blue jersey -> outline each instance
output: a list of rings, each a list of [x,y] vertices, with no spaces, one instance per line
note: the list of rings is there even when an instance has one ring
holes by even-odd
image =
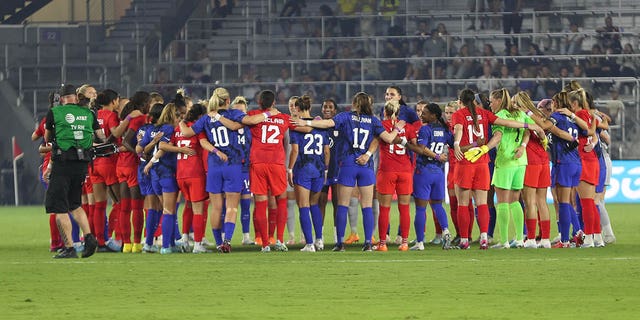
[[[353,112],[341,112],[334,117],[335,128],[339,131],[339,137],[338,157],[340,167],[349,166],[357,166],[356,159],[367,152],[370,145],[374,137],[378,136],[385,131],[384,127],[379,119],[370,115],[359,115]],[[373,168],[373,163],[370,159],[365,166]]]
[[[290,131],[290,144],[296,144],[299,146],[298,151],[298,155],[293,170],[302,173],[307,172],[310,174],[314,174],[321,173],[329,168],[325,168],[324,155],[324,147],[329,145],[327,130],[319,129],[314,129],[309,133],[305,133],[293,131]]]
[[[191,127],[196,134],[200,133],[204,131],[209,142],[217,149],[226,154],[228,158],[227,162],[222,161],[215,153],[209,153],[208,160],[209,167],[213,166],[242,164],[244,156],[243,146],[239,142],[239,132],[227,128],[219,121],[214,120],[207,114],[198,119]],[[238,110],[233,109],[231,110],[217,110],[221,115],[233,121],[240,122],[245,115],[244,113]]]
[[[569,149],[568,142],[554,135],[550,135],[549,140],[551,147],[551,159],[554,164],[571,163],[581,163],[580,157],[577,149]],[[573,137],[576,139],[578,138],[579,129],[576,123],[568,117],[557,112],[555,112],[550,116],[550,121],[558,128],[569,133]]]
[[[164,152],[163,156],[158,159],[158,163],[154,164],[153,168],[157,170],[159,176],[163,177],[171,174],[175,174],[177,162],[177,158],[175,153],[171,152]],[[154,150],[154,154],[158,152],[160,142],[170,143],[171,139],[173,136],[175,128],[173,125],[167,124],[163,124],[163,125],[155,127],[151,133],[151,138],[153,138],[156,134],[163,133],[163,135],[159,143],[155,146]]]
[[[415,110],[412,108],[406,105],[401,105],[398,111],[398,115],[397,118],[398,120],[402,120],[409,124],[413,124],[418,121],[420,120]],[[380,114],[380,118],[384,120],[384,108],[383,108]]]
[[[252,140],[251,131],[247,128],[242,128],[238,130],[238,143],[242,146],[243,154],[242,166],[243,170],[248,172],[250,163],[251,138]]]
[[[330,155],[327,178],[329,184],[331,178],[336,178],[338,174],[338,155],[337,157],[338,151],[338,147],[337,147],[339,136],[339,131],[334,129],[328,129],[327,136],[329,144],[330,150]]]
[[[430,124],[421,127],[418,133],[417,143],[426,147],[436,154],[441,154],[448,153],[447,147],[452,145],[453,138],[451,133],[448,129],[437,124]],[[433,167],[437,167],[444,170],[444,163],[433,158],[422,155],[418,155],[416,162],[416,169],[422,169],[428,166]]]

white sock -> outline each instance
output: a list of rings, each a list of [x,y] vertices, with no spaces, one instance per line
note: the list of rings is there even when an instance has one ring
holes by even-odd
[[[293,239],[294,237],[296,225],[296,216],[295,212],[296,202],[297,201],[289,199],[287,202],[287,209],[288,213],[287,220],[287,229],[289,233],[290,238]]]
[[[357,233],[358,227],[358,219],[359,211],[358,213],[359,203],[359,199],[353,196],[350,200],[348,211],[348,215],[350,227],[351,229],[351,233]]]

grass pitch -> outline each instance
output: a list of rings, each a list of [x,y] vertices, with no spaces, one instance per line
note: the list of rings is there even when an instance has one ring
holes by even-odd
[[[303,253],[298,251],[301,245],[291,247],[289,252],[261,254],[256,247],[241,247],[236,233],[234,251],[230,254],[177,254],[166,256],[155,254],[97,254],[88,259],[54,260],[48,250],[48,222],[42,207],[0,207],[0,319],[287,319],[571,319],[637,319],[640,308],[640,217],[638,213],[640,205],[608,205],[617,239],[617,244],[595,249],[507,250],[479,251],[476,244],[468,251],[445,251],[429,245],[424,252],[398,252],[393,245],[388,253],[362,253],[359,245],[350,246],[342,253],[331,252]],[[328,218],[325,239],[333,237]],[[433,237],[433,228],[429,220],[428,237]],[[552,223],[552,237],[557,233]]]

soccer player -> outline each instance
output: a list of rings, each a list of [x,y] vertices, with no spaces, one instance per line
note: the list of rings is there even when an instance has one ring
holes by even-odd
[[[487,153],[490,148],[486,145],[472,148],[466,152],[472,157],[466,157],[459,145],[477,143],[478,139],[487,137],[489,125],[495,124],[515,128],[528,128],[529,124],[499,118],[489,111],[482,108],[482,102],[480,96],[469,89],[465,89],[460,92],[459,101],[461,108],[453,114],[454,134],[454,143],[455,155],[458,161],[455,180],[458,199],[458,220],[461,239],[459,249],[469,249],[469,231],[471,208],[468,206],[472,190],[474,201],[478,209],[478,223],[480,230],[480,249],[488,249],[487,233],[489,221],[489,213],[487,205],[487,192],[490,182]],[[534,123],[533,128],[540,129]]]
[[[446,213],[442,205],[445,194],[445,187],[444,164],[448,159],[448,148],[453,142],[453,136],[447,124],[442,118],[442,111],[438,105],[430,102],[422,111],[421,116],[422,120],[426,125],[419,128],[417,139],[417,145],[412,144],[408,147],[417,154],[415,173],[413,177],[413,193],[415,200],[416,209],[414,226],[416,234],[416,244],[409,249],[423,251],[424,247],[426,216],[426,207],[429,202],[433,212],[435,224],[439,224],[442,235],[442,249],[449,249],[451,245],[451,240]]]
[[[337,185],[338,169],[337,155],[338,151],[337,146],[337,140],[339,136],[339,131],[334,128],[333,130],[329,130],[328,136],[330,151],[329,163],[326,182],[321,192],[319,200],[319,205],[324,222],[324,220],[329,191],[331,192],[331,200],[333,208],[334,235],[336,235],[335,215],[337,211],[338,189]],[[333,99],[328,99],[322,102],[322,119],[332,119],[338,113],[338,107],[336,103]]]
[[[215,89],[209,101],[208,114],[203,116],[189,128],[183,121],[179,124],[185,138],[196,134],[205,133],[209,146],[202,145],[209,153],[206,189],[209,194],[210,204],[212,208],[210,221],[217,247],[221,253],[231,253],[231,240],[234,232],[237,215],[238,205],[240,201],[240,193],[244,187],[244,181],[242,177],[242,165],[244,158],[243,146],[240,142],[240,136],[238,132],[242,127],[228,128],[219,120],[222,116],[229,119],[237,119],[245,115],[240,110],[228,108],[231,102],[227,89],[219,87]],[[226,212],[223,226],[221,220],[223,203],[226,199]],[[224,239],[221,237],[224,231]]]
[[[380,213],[378,223],[378,227],[380,242],[375,251],[388,251],[386,237],[389,226],[389,216],[392,197],[395,192],[398,196],[398,208],[400,217],[401,243],[398,248],[401,251],[408,251],[407,239],[409,234],[410,224],[410,211],[409,206],[411,194],[413,190],[413,164],[407,150],[403,144],[399,144],[380,142],[380,163],[376,178],[376,182],[380,203]],[[390,100],[386,102],[384,109],[385,118],[382,122],[384,129],[388,132],[393,131],[396,123],[398,122],[399,102],[395,100]],[[399,130],[398,135],[403,140],[405,145],[407,141],[415,143],[416,138],[415,129],[410,124],[404,128]]]
[[[343,241],[349,200],[353,189],[357,183],[360,190],[365,238],[363,251],[372,251],[372,238],[374,226],[374,215],[372,210],[373,188],[375,177],[371,160],[372,153],[370,149],[374,137],[379,137],[388,143],[393,142],[399,132],[405,125],[405,121],[399,121],[396,125],[396,129],[390,133],[385,131],[379,119],[373,116],[371,96],[363,92],[359,92],[352,98],[352,112],[343,112],[337,115],[333,119],[313,120],[298,120],[294,123],[299,126],[309,126],[315,128],[329,128],[334,127],[339,130],[341,152],[338,154],[339,168],[338,184],[340,185],[338,198],[339,206],[336,214],[337,228],[337,242],[333,251],[344,251]]]
[[[255,244],[250,235],[251,213],[250,209],[251,203],[251,196],[249,176],[251,139],[251,135],[250,130],[245,130],[244,128],[238,130],[239,138],[239,142],[243,147],[242,174],[243,184],[243,188],[241,192],[240,204],[241,210],[241,223],[243,236],[242,245],[251,245]],[[247,112],[247,101],[245,97],[241,96],[237,96],[232,103],[232,108],[245,113]]]
[[[314,129],[308,133],[290,131],[291,145],[291,152],[287,171],[289,184],[295,188],[296,198],[299,211],[299,219],[305,242],[305,246],[300,250],[304,252],[312,252],[324,250],[323,235],[323,218],[318,203],[321,191],[327,178],[330,155],[330,148],[327,130]],[[310,113],[311,101],[309,96],[304,95],[295,101],[294,107],[298,117],[302,120],[313,120]],[[315,232],[315,239],[312,233],[312,225]]]

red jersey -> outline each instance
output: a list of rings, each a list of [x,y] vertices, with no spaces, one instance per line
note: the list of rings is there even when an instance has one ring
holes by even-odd
[[[45,129],[46,117],[41,120],[41,121],[34,132],[38,137],[44,137],[45,133]],[[44,173],[45,172],[50,161],[51,156],[51,152],[48,152],[43,155],[42,173],[43,172]]]
[[[122,167],[138,166],[139,162],[139,157],[133,152],[127,151],[118,153],[118,157],[117,166]],[[130,145],[135,147],[137,143],[137,139],[136,134],[139,128],[146,123],[146,116],[140,116],[131,119],[127,128],[125,131],[132,130],[134,134],[129,142]]]
[[[181,179],[201,177],[205,175],[204,167],[202,161],[202,148],[200,145],[198,135],[186,139],[182,134],[178,125],[175,129],[170,141],[172,144],[178,147],[186,147],[196,151],[196,155],[192,156],[181,153],[177,153],[176,179]],[[186,125],[190,126],[194,123],[191,122]]]
[[[97,120],[104,132],[106,138],[108,138],[111,134],[111,128],[117,127],[120,122],[117,113],[110,110],[102,109],[97,111]],[[117,155],[116,154],[106,157],[98,157],[93,161],[94,165],[98,165],[103,164],[110,162],[116,163],[117,159]]]
[[[586,133],[586,130],[579,130],[578,141],[579,143],[578,148],[579,154],[581,159],[585,161],[598,161],[595,151],[587,152],[583,149],[588,145],[592,143],[592,136],[583,135],[582,133]],[[592,125],[593,121],[596,121],[591,115],[587,109],[581,109],[575,113],[575,115],[586,122],[589,129]]]
[[[414,167],[406,148],[400,144],[389,144],[380,138],[380,158],[379,171],[388,172],[413,172]],[[416,131],[414,126],[408,124],[398,133],[398,137],[404,137],[408,140],[416,139]],[[382,124],[386,131],[390,132],[394,130],[394,125],[391,120],[383,120]]]
[[[482,108],[476,108],[478,126],[478,130],[475,129],[472,116],[467,107],[457,110],[452,117],[452,123],[454,127],[459,124],[462,125],[462,138],[459,145],[469,145],[481,138],[487,139],[489,126],[494,123],[497,118],[497,116],[491,112]],[[488,154],[484,154],[476,163],[489,163],[489,158]],[[457,162],[460,164],[472,164],[464,158]]]
[[[290,123],[290,116],[287,114],[280,113],[271,117],[255,125],[251,126],[252,143],[250,153],[250,164],[267,163],[281,165],[285,165],[285,158],[284,135],[289,128],[294,128]],[[246,113],[249,115],[255,115],[265,112],[262,110],[253,110]]]
[[[547,153],[542,144],[540,139],[534,131],[530,130],[530,138],[526,148],[527,160],[529,165],[540,165],[549,164],[549,157]]]

